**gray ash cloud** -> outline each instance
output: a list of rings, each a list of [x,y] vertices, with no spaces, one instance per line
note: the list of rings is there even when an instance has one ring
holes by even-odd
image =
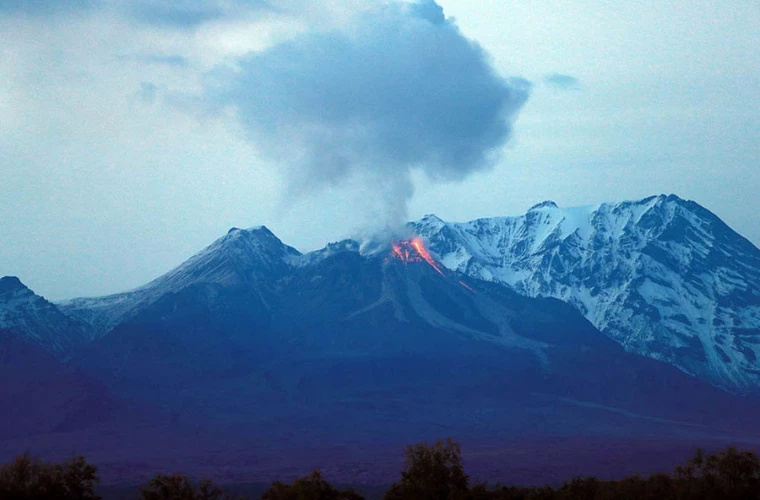
[[[410,174],[417,169],[433,180],[460,181],[475,172],[489,169],[512,134],[512,124],[529,95],[530,83],[521,79],[511,79],[498,75],[482,47],[467,38],[434,0],[426,0],[415,4],[389,3],[367,12],[347,28],[323,32],[312,31],[261,52],[252,53],[240,59],[234,67],[220,68],[208,75],[203,101],[213,107],[233,109],[256,148],[286,170],[293,192],[310,192],[358,178],[364,179],[386,207],[389,221],[399,222],[406,214],[406,205],[413,192]]]

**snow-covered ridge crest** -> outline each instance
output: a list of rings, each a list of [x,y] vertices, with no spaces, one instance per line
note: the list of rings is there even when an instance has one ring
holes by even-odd
[[[386,234],[360,242],[350,239],[328,244],[324,248],[303,254],[282,242],[266,226],[258,226],[247,229],[231,228],[225,235],[177,267],[147,284],[133,290],[101,297],[77,298],[59,302],[58,307],[67,314],[92,326],[93,338],[101,337],[145,308],[150,306],[169,293],[176,293],[196,285],[210,285],[224,288],[233,287],[244,287],[261,295],[261,287],[267,287],[296,270],[319,264],[323,260],[341,253],[350,252],[368,258],[374,258],[383,253],[390,251],[391,237]],[[404,234],[411,235],[409,230],[403,229]]]
[[[463,223],[448,223],[430,215],[410,225],[428,241],[431,249],[446,267],[480,279],[504,284],[525,295],[554,297],[571,303],[601,330],[631,351],[669,362],[687,372],[736,391],[758,391],[760,381],[760,250],[728,227],[719,218],[693,201],[662,195],[641,200],[562,209],[552,202],[539,203],[522,216],[485,218]]]
[[[65,357],[71,349],[84,343],[88,337],[86,325],[73,320],[65,315],[51,303],[28,288],[15,276],[0,277],[0,330],[6,330],[32,344],[37,345],[59,358]]]
[[[64,312],[93,326],[93,334],[96,338],[105,334],[118,324],[130,318],[137,311],[152,304],[168,293],[175,293],[191,286],[201,284],[210,284],[224,287],[257,283],[260,279],[280,274],[292,265],[298,262],[303,255],[280,240],[264,225],[247,229],[231,228],[226,234],[174,269],[137,289],[102,297],[70,299],[57,304]]]

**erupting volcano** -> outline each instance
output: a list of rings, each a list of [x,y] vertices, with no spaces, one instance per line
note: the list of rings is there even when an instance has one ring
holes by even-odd
[[[405,262],[426,262],[440,274],[445,275],[425,247],[424,243],[420,237],[415,237],[413,239],[396,242],[392,245],[393,256]]]

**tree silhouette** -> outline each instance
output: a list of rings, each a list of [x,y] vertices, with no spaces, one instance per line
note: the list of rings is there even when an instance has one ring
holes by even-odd
[[[460,445],[449,438],[430,445],[425,442],[405,447],[405,465],[400,480],[387,491],[384,498],[390,500],[616,500],[760,500],[760,459],[755,453],[730,447],[712,454],[705,454],[700,448],[685,465],[676,467],[672,474],[659,473],[644,477],[636,475],[617,480],[599,480],[593,477],[576,477],[559,487],[546,486],[536,487],[500,486],[490,489],[484,483],[468,488],[468,478],[462,466]],[[26,453],[0,466],[0,500],[58,500],[98,500],[94,490],[98,482],[97,468],[87,463],[84,457],[75,455],[59,463],[47,462]],[[231,498],[209,480],[193,483],[183,474],[166,475],[158,474],[139,491],[142,500],[226,500]],[[315,471],[288,484],[276,481],[263,493],[262,500],[362,500],[362,496],[353,490],[339,490],[326,481],[319,471]]]
[[[385,496],[385,500],[402,500],[406,499],[429,500],[460,499],[467,498],[468,490],[468,478],[465,474],[461,461],[461,446],[450,438],[445,440],[439,440],[431,446],[425,442],[407,446],[405,450],[405,468],[401,473],[402,477],[398,483],[394,483]]]
[[[189,480],[187,476],[174,473],[171,475],[160,474],[156,476],[144,487],[140,491],[143,500],[221,500],[231,498],[220,489],[213,485],[212,481],[207,479],[202,481],[196,486]]]
[[[297,479],[290,486],[279,481],[275,481],[262,495],[262,500],[363,500],[363,497],[353,490],[349,490],[339,491],[325,480],[318,470],[314,470],[311,474]]]
[[[735,499],[760,498],[760,460],[756,454],[750,451],[739,451],[734,447],[729,447],[711,455],[705,455],[700,448],[686,466],[675,468],[675,478],[680,483],[684,496],[691,498],[720,498],[728,500]]]
[[[74,455],[68,460],[58,463],[47,462],[40,459],[31,457],[28,453],[17,457],[11,462],[0,467],[0,499],[28,499],[43,500],[52,499],[95,500],[101,498],[95,494],[94,489],[99,480],[97,474],[97,468],[87,463],[84,457]]]

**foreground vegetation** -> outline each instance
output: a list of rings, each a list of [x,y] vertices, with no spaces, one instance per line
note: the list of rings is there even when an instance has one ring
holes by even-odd
[[[672,474],[660,473],[646,477],[634,476],[615,481],[602,481],[592,477],[575,478],[558,487],[531,487],[471,485],[462,465],[460,445],[448,438],[433,444],[422,443],[407,447],[405,451],[405,465],[400,478],[384,495],[385,500],[486,500],[494,499],[537,500],[677,499],[681,500],[724,499],[728,500],[760,499],[760,461],[755,453],[730,447],[713,454],[704,454],[700,449],[685,465],[676,467]],[[25,454],[0,467],[0,499],[45,499],[95,500],[100,498],[95,491],[98,481],[97,468],[80,455],[59,463],[47,462]],[[226,493],[207,479],[195,484],[186,475],[158,475],[135,493],[135,499],[152,500],[221,500],[237,498]],[[360,500],[362,496],[354,490],[339,490],[327,482],[317,470],[288,484],[276,480],[262,495],[262,500]]]

